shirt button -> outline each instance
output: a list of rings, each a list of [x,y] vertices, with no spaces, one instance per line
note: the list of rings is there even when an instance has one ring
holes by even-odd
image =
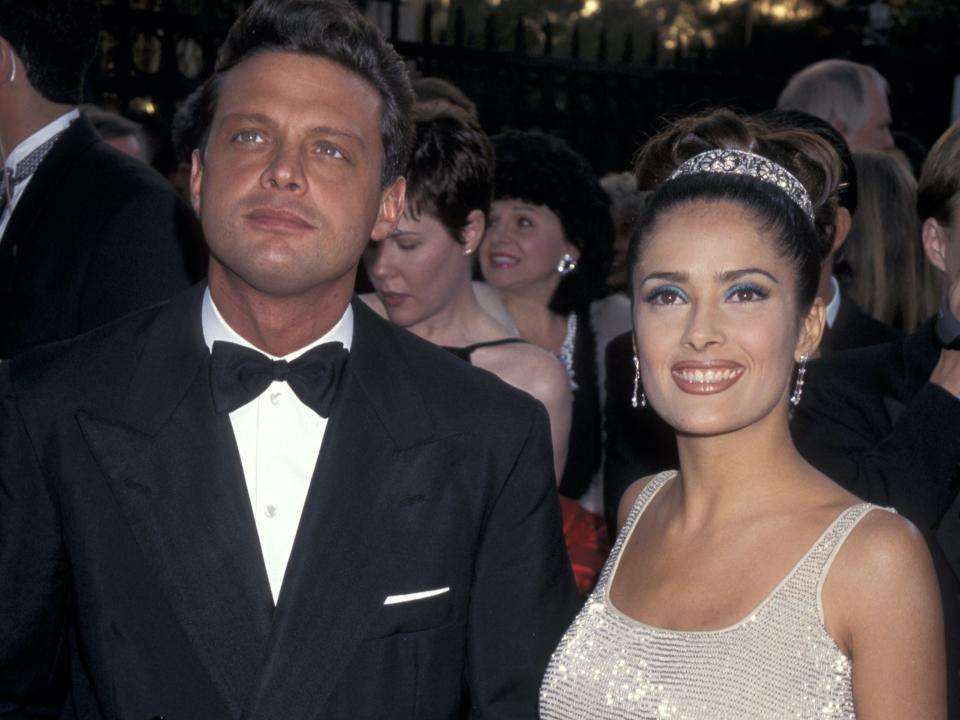
[[[282,397],[282,393],[278,392],[270,394],[270,401],[274,406],[279,405]]]
[[[274,518],[277,513],[277,508],[273,505],[266,505],[264,512],[267,518]]]

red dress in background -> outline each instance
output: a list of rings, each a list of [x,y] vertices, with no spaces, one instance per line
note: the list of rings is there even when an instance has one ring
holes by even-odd
[[[563,527],[565,542],[579,592],[585,596],[593,589],[610,550],[610,543],[606,525],[602,516],[588,511],[576,500],[559,495],[563,521]]]

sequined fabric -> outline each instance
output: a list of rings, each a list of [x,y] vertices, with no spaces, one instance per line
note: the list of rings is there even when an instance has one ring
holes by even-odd
[[[625,543],[649,499],[676,473],[672,471],[658,475],[640,494],[589,599],[555,650],[540,689],[540,716],[542,720],[606,720],[623,719],[718,720],[775,719],[826,720],[855,718],[851,683],[852,665],[824,628],[819,592],[835,553],[857,521],[875,506],[863,503],[844,511],[776,588],[754,611],[735,625],[715,631],[675,631],[651,627],[626,616],[610,603],[607,592]]]

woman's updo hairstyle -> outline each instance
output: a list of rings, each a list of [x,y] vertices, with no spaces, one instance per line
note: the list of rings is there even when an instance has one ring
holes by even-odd
[[[663,213],[679,205],[699,201],[724,201],[737,203],[755,217],[763,230],[776,238],[781,255],[792,261],[797,271],[799,311],[806,313],[816,296],[824,251],[825,233],[819,231],[821,225],[832,224],[836,211],[842,167],[837,153],[827,141],[808,131],[795,128],[775,127],[757,119],[739,115],[729,110],[721,109],[677,120],[650,140],[640,151],[635,166],[639,189],[655,191],[632,239],[629,257],[631,272],[639,260],[649,234]],[[786,192],[772,183],[749,175],[730,172],[697,172],[668,179],[687,160],[710,150],[739,150],[761,156],[777,164],[799,180],[809,196],[814,214],[813,221]]]

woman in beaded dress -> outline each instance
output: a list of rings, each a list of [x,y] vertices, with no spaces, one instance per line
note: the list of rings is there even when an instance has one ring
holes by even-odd
[[[490,206],[492,152],[488,138],[471,117],[455,108],[434,109],[419,105],[415,113],[415,138],[407,174],[406,210],[395,231],[385,240],[370,245],[363,259],[376,294],[361,297],[386,318],[478,367],[490,372],[541,401],[549,413],[556,473],[564,468],[572,402],[563,365],[548,353],[516,337],[515,333],[485,311],[475,295],[471,280],[472,256],[483,239],[486,214]]]
[[[485,239],[479,251],[480,266],[485,281],[496,290],[522,338],[558,356],[566,366],[574,399],[566,468],[559,484],[569,554],[595,557],[594,578],[604,560],[608,546],[602,516],[602,492],[599,484],[602,446],[601,385],[598,358],[602,358],[605,348],[598,348],[594,312],[595,302],[606,293],[606,281],[612,257],[614,236],[609,200],[588,163],[562,140],[542,133],[510,130],[492,138],[495,154],[495,194]],[[629,311],[623,313],[623,332],[629,328]]]
[[[818,210],[837,199],[830,194],[838,161],[829,145],[804,131],[776,130],[724,110],[678,121],[648,143],[636,163],[640,185],[656,189],[630,251],[639,412],[649,403],[676,430],[680,469],[635,482],[621,502],[621,532],[597,586],[553,655],[541,688],[541,719],[684,718],[688,720],[766,718],[944,719],[945,711],[942,616],[929,552],[915,527],[895,514],[861,502],[805,462],[790,441],[789,405],[802,400],[803,362],[816,349],[825,317],[822,302],[815,299],[819,270],[814,223]]]

